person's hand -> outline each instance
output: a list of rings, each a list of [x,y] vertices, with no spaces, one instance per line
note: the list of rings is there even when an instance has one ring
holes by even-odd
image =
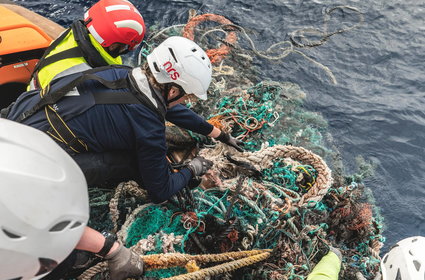
[[[191,170],[193,177],[201,176],[203,175],[212,167],[213,163],[213,162],[202,157],[195,157],[190,163],[189,161],[188,168]]]
[[[117,280],[123,280],[132,277],[142,276],[143,272],[143,260],[136,253],[125,247],[120,243],[119,247],[114,251],[106,256],[105,259],[108,260],[109,272],[110,279]]]
[[[234,147],[237,151],[242,152],[244,151],[242,147],[240,146],[244,144],[243,142],[233,137],[228,133],[221,131],[220,135],[216,138],[219,141],[232,147]]]

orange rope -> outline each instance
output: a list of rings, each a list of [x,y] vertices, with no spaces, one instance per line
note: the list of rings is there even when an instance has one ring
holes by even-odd
[[[213,117],[208,120],[207,121],[207,122],[216,127],[220,129],[221,130],[223,130],[224,126],[221,121],[223,117],[222,115],[218,115]]]
[[[213,21],[219,23],[223,25],[232,25],[233,23],[229,20],[221,15],[211,14],[202,14],[204,15],[199,15],[192,18],[189,21],[186,25],[183,32],[183,37],[193,40],[195,36],[194,32],[196,26],[202,22],[207,21]],[[219,64],[231,50],[230,46],[235,44],[237,40],[237,36],[235,31],[230,31],[225,39],[225,43],[221,44],[218,49],[210,49],[206,51],[207,54],[213,64]]]
[[[261,128],[262,128],[265,123],[267,123],[267,121],[263,120],[259,123],[259,125],[254,128],[247,127],[245,124],[239,122],[235,116],[235,115],[231,114],[232,118],[235,122],[236,123],[240,126],[246,130],[240,139],[241,140],[243,140],[248,134]]]

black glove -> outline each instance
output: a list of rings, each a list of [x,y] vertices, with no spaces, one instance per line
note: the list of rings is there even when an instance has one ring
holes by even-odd
[[[189,181],[188,185],[187,185],[189,188],[191,190],[199,186],[202,181],[202,178],[198,177],[192,177]]]
[[[238,146],[244,144],[243,142],[233,137],[228,133],[221,131],[220,135],[216,138],[219,141],[230,146],[234,147],[237,151],[242,152],[244,151],[242,147]]]
[[[125,247],[120,243],[120,246],[113,252],[105,258],[108,262],[110,279],[117,280],[123,280],[132,277],[141,276],[143,273],[143,260],[136,253]]]
[[[189,161],[188,168],[191,170],[193,177],[201,176],[203,175],[212,167],[213,163],[213,162],[202,157],[195,157],[190,163]]]

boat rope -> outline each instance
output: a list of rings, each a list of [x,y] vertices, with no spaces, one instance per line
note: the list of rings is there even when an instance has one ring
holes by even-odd
[[[200,280],[217,275],[221,275],[225,273],[245,267],[266,260],[270,255],[269,251],[264,253],[262,253],[246,257],[239,260],[235,260],[222,264],[207,268],[197,271],[186,274],[176,276],[164,279],[168,280]]]
[[[323,22],[323,30],[315,28],[305,28],[294,31],[290,35],[291,42],[297,47],[303,48],[310,47],[314,47],[319,46],[325,43],[331,36],[349,31],[358,27],[364,22],[364,17],[362,13],[356,8],[351,6],[342,5],[340,6],[333,7],[325,11]],[[337,11],[345,12],[347,10],[355,13],[358,18],[358,22],[352,25],[345,28],[338,29],[332,32],[328,32],[328,24],[331,18],[331,15]],[[308,40],[306,34],[313,36],[318,36],[322,37],[318,40]]]
[[[205,277],[224,273],[265,260],[269,257],[272,250],[266,249],[261,250],[254,250],[246,251],[230,252],[219,254],[211,254],[193,255],[176,253],[166,254],[156,254],[140,256],[143,261],[145,270],[152,270],[165,269],[175,267],[186,267],[189,263],[193,267],[195,263],[199,270],[173,277],[166,279],[172,279],[176,280],[181,279],[189,280],[198,279],[205,279]],[[81,280],[89,280],[99,273],[102,273],[108,270],[107,262],[102,262],[85,271],[78,279]],[[226,263],[203,269],[199,269],[198,265],[209,263],[216,263],[218,262],[226,262]]]
[[[119,215],[118,205],[119,203],[119,198],[125,194],[127,193],[132,196],[135,197],[142,198],[146,198],[147,196],[147,192],[139,187],[137,183],[133,181],[128,181],[130,182],[123,182],[119,184],[115,191],[115,193],[114,197],[110,200],[109,205],[110,209],[111,219],[114,225],[113,233],[114,232],[115,234],[118,230],[118,226],[117,223]]]
[[[319,173],[314,184],[307,193],[303,195],[298,203],[301,206],[307,206],[311,201],[315,202],[320,201],[327,192],[333,181],[331,171],[325,162],[321,157],[302,147],[298,147],[286,145],[276,145],[272,147],[264,147],[258,151],[254,152],[246,152],[234,154],[232,156],[235,160],[246,161],[253,165],[256,169],[261,170],[268,168],[272,165],[273,161],[282,158],[290,158],[311,166]],[[215,150],[206,149],[205,151],[201,151],[201,155],[208,159],[213,161],[214,165],[213,169],[224,170],[228,170],[229,163],[223,159],[222,155],[227,153],[229,148],[222,144],[218,144]],[[233,187],[226,183],[225,188],[231,188]],[[290,191],[286,189],[285,193]]]

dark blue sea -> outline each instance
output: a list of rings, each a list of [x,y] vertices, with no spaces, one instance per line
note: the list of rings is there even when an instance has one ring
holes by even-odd
[[[253,62],[262,70],[262,78],[278,81],[288,81],[298,84],[307,95],[305,106],[307,110],[320,113],[328,121],[332,144],[340,151],[346,173],[352,173],[356,170],[355,158],[360,156],[376,165],[375,174],[364,182],[371,189],[385,221],[384,235],[387,239],[384,251],[393,243],[403,238],[414,235],[425,235],[425,34],[425,1],[409,0],[342,1],[324,0],[232,0],[132,0],[141,12],[148,27],[155,24],[161,28],[187,22],[189,9],[194,9],[201,13],[214,13],[224,15],[233,22],[249,30],[257,49],[264,50],[273,44],[288,39],[294,31],[306,28],[324,29],[324,18],[334,6],[350,6],[359,10],[364,18],[363,23],[355,29],[329,37],[325,43],[317,47],[299,49],[306,55],[329,68],[335,76],[337,84],[332,83],[324,70],[297,54],[291,54],[282,60],[273,62],[256,57]],[[85,10],[96,1],[68,0],[18,0],[16,2],[66,27],[76,18],[81,18]],[[349,10],[337,10],[329,19],[327,26],[328,33],[357,23],[356,14]]]

